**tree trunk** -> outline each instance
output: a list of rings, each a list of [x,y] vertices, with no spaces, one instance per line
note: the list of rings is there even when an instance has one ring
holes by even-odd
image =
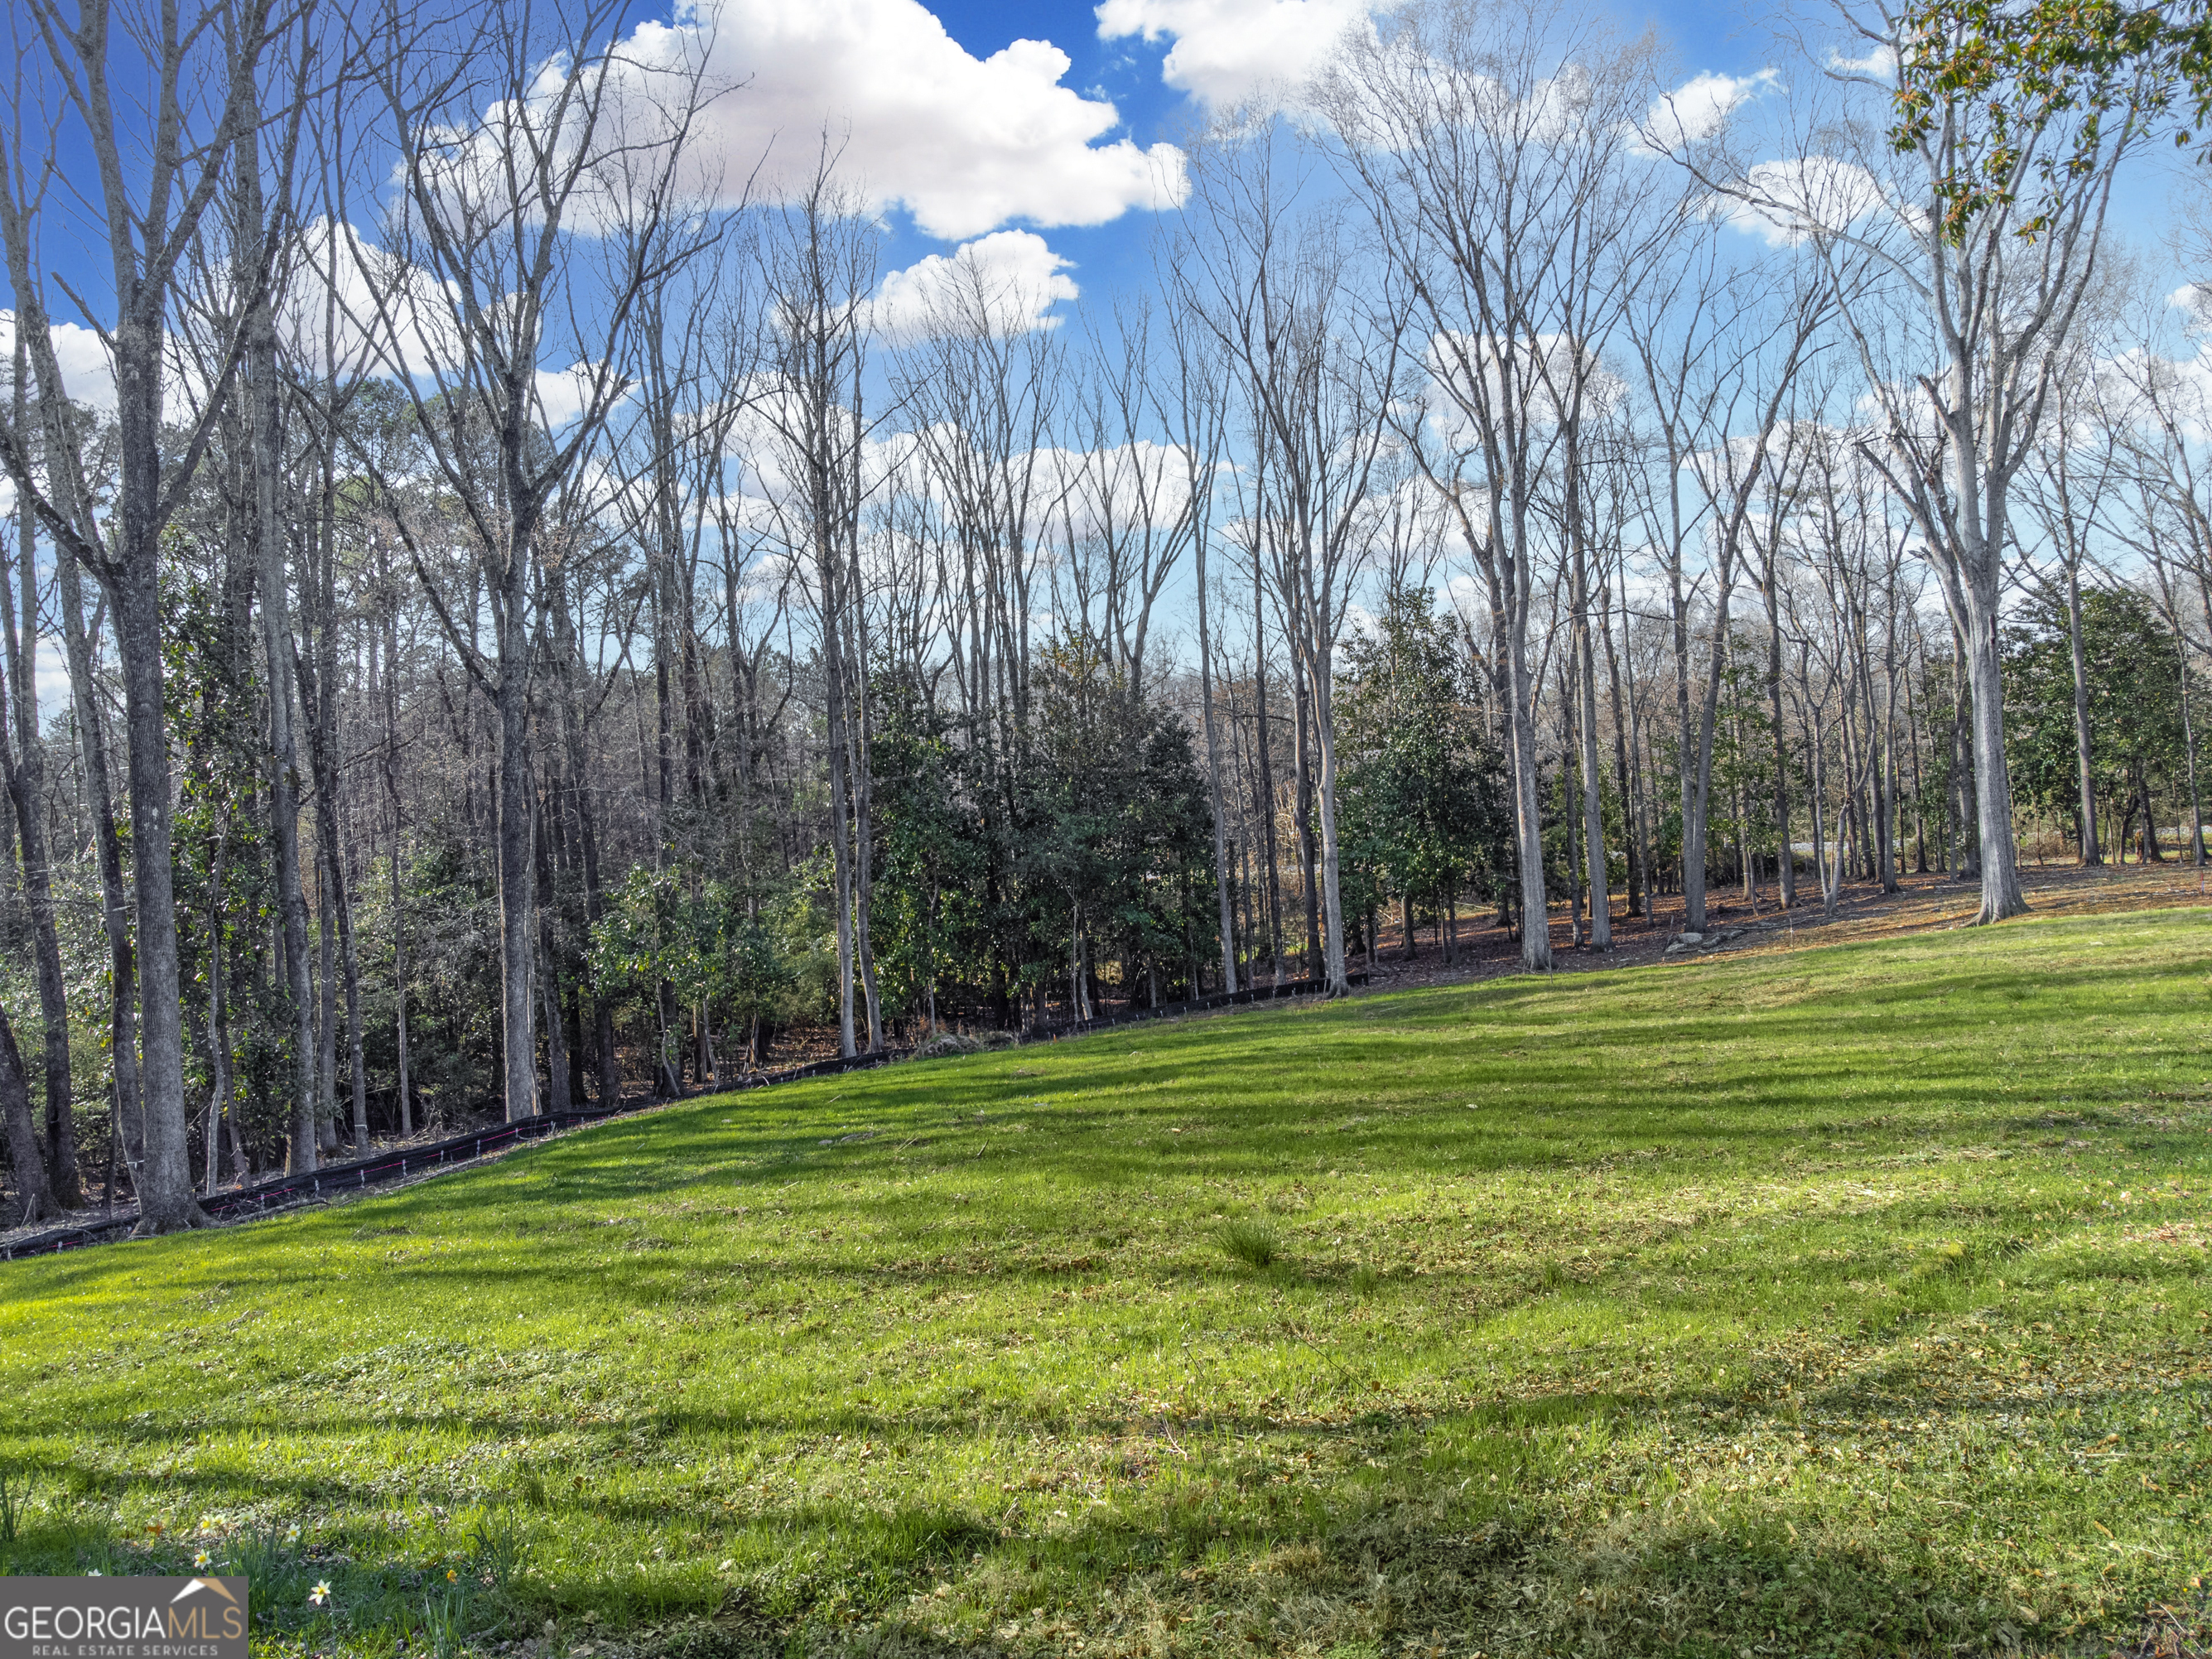
[[[59,1218],[63,1212],[47,1179],[46,1152],[39,1142],[25,1071],[14,1032],[4,1009],[0,1007],[0,1121],[4,1126],[20,1201],[18,1213],[9,1224],[22,1226]]]
[[[1224,994],[1239,989],[1236,960],[1232,885],[1230,876],[1221,763],[1211,667],[1211,652],[1206,562],[1206,538],[1201,533],[1194,542],[1201,708],[1206,746],[1208,790],[1211,807],[1219,949]]]
[[[1955,623],[1953,629],[1954,659],[1950,802],[1954,821],[1955,844],[1952,860],[1952,874],[1962,879],[1978,879],[1981,873],[1975,758],[1966,646]]]
[[[1729,587],[1724,571],[1717,582],[1717,607],[1708,670],[1685,781],[1682,826],[1685,931],[1704,932],[1706,920],[1706,869],[1708,830],[1716,725],[1729,641]]]
[[[1317,978],[1321,960],[1321,936],[1316,875],[1316,848],[1314,830],[1315,795],[1311,752],[1311,701],[1303,676],[1294,675],[1296,732],[1295,813],[1300,878],[1306,933],[1304,977]]]
[[[411,1139],[414,1130],[408,1012],[404,903],[401,867],[403,816],[398,765],[397,693],[398,662],[396,603],[386,617],[385,705],[386,726],[385,774],[392,814],[391,890],[398,1124],[402,1139]]]
[[[210,1065],[210,1095],[204,1152],[204,1195],[213,1197],[220,1185],[221,1140],[223,1127],[232,1118],[230,1044],[223,963],[225,920],[220,896],[222,887],[221,857],[217,854],[210,885],[218,898],[209,916],[208,971],[209,985],[208,1046]]]
[[[21,583],[22,624],[20,629],[5,568],[0,568],[0,617],[4,622],[16,741],[12,750],[0,725],[0,762],[15,808],[21,853],[21,880],[31,930],[42,1024],[44,1100],[46,1128],[47,1182],[53,1200],[70,1209],[84,1204],[76,1139],[67,1003],[53,901],[45,815],[45,750],[32,659],[37,645],[36,542],[33,514],[19,507],[16,515],[20,538],[16,570]],[[15,403],[16,430],[25,430],[27,416],[27,356],[18,345]]]
[[[1278,988],[1284,982],[1281,940],[1280,890],[1265,661],[1265,641],[1260,574],[1256,553],[1254,585],[1255,732],[1255,804],[1262,832],[1266,879],[1266,911],[1273,982]]]
[[[1542,844],[1540,793],[1533,710],[1534,690],[1522,641],[1513,639],[1505,647],[1509,678],[1507,703],[1510,712],[1518,872],[1522,914],[1522,960],[1525,970],[1547,973],[1553,966]]]
[[[350,839],[341,834],[342,759],[338,744],[337,607],[335,585],[337,491],[333,458],[326,448],[323,456],[319,532],[319,568],[307,573],[316,595],[311,673],[304,684],[313,709],[309,730],[317,781],[317,825],[327,917],[336,920],[336,981],[332,982],[330,943],[324,945],[324,1053],[326,1067],[325,1109],[335,1127],[336,996],[342,990],[349,1079],[350,1136],[357,1153],[368,1146],[367,1093],[357,953],[352,905],[354,884],[346,866]]]
[[[1322,919],[1327,994],[1334,997],[1348,994],[1349,987],[1345,952],[1340,871],[1340,851],[1337,816],[1337,766],[1328,664],[1322,662],[1308,665],[1321,773],[1319,790],[1322,833]]]
[[[1807,676],[1801,674],[1801,687],[1805,701],[1811,780],[1809,810],[1813,842],[1813,868],[1821,892],[1824,921],[1834,920],[1836,896],[1830,878],[1826,853],[1825,821],[1826,791],[1825,735],[1821,729],[1817,705],[1808,685],[1803,683]]]
[[[534,778],[529,748],[528,683],[531,656],[526,613],[527,537],[519,533],[511,538],[497,595],[502,617],[494,700],[498,725],[496,844],[501,927],[502,1100],[505,1121],[515,1122],[537,1114],[535,992],[532,982],[537,951]]]
[[[1973,923],[1986,926],[2025,912],[2028,908],[2021,887],[2011,816],[2011,793],[2003,738],[2003,702],[1997,583],[1992,570],[1971,604],[1966,622],[1966,653],[1972,692],[1972,733],[1983,900]]]
[[[327,870],[329,860],[319,844],[315,851],[318,870],[317,991],[317,1073],[319,1146],[325,1158],[339,1151],[336,1085],[337,1029],[335,960],[335,917]]]
[[[2136,769],[2135,781],[2139,798],[2144,826],[2142,834],[2143,863],[2164,863],[2165,858],[2160,842],[2154,801],[2148,790],[2147,771],[2139,762]]]
[[[277,376],[276,336],[270,301],[251,264],[264,232],[258,143],[251,133],[241,142],[238,173],[240,266],[236,281],[248,301],[242,378],[252,500],[246,523],[253,550],[252,567],[261,593],[261,630],[269,721],[270,780],[270,811],[289,1008],[286,1011],[293,1047],[289,1169],[295,1174],[317,1170],[322,1143],[316,1072],[316,1036],[298,832],[301,775],[294,725],[295,661],[284,557],[286,541],[281,397]],[[149,1065],[152,1065],[151,1013],[149,1010]],[[133,788],[133,830],[137,833],[137,795]]]
[[[574,826],[584,886],[585,917],[587,928],[596,927],[604,915],[604,897],[599,860],[597,818],[588,773],[584,722],[578,707],[578,647],[568,595],[566,567],[556,562],[546,571],[545,589],[556,654],[556,686],[562,734],[566,755],[567,800],[574,818]],[[620,1060],[611,1002],[592,988],[593,1046],[599,1106],[611,1109],[621,1098]]]
[[[159,580],[159,538],[149,521],[125,535],[125,559],[117,586],[117,617],[128,730],[140,1023],[143,1053],[144,1161],[139,1181],[140,1233],[155,1234],[204,1224],[190,1164],[184,1093],[179,950],[173,872],[172,787],[162,684],[163,597]],[[126,431],[123,450],[150,472],[159,465],[159,431]],[[152,506],[155,481],[150,477],[124,495]]]
[[[1582,780],[1583,811],[1590,919],[1589,944],[1595,951],[1609,952],[1613,949],[1608,871],[1607,867],[1601,796],[1603,773],[1598,739],[1598,707],[1595,673],[1595,653],[1585,551],[1577,541],[1574,556],[1575,610],[1573,663]]]
[[[1766,682],[1774,745],[1774,800],[1778,842],[1777,875],[1778,902],[1785,912],[1795,904],[1795,868],[1783,694],[1783,644],[1778,605],[1777,570],[1780,550],[1770,548],[1762,589],[1768,625]]]
[[[2099,841],[2085,650],[2082,641],[2081,602],[2077,562],[2070,560],[2066,562],[2066,592],[2069,653],[2072,678],[2080,835],[2080,862],[2085,866],[2100,866],[2104,861]]]
[[[254,527],[270,726],[270,787],[269,807],[274,852],[292,1063],[288,1169],[295,1175],[318,1169],[320,1142],[313,999],[298,836],[298,763],[293,724],[293,663],[274,477],[264,490],[257,481]],[[272,337],[268,373],[275,374]],[[256,410],[257,448],[262,424]]]
[[[1905,724],[1912,769],[1916,874],[1928,874],[1925,813],[1924,778],[1918,741],[1918,699],[1915,695],[1913,676],[1909,671],[1905,678],[1906,707]],[[1921,684],[1924,694],[1925,659],[1922,655]]]
[[[1679,556],[1670,568],[1671,629],[1675,686],[1678,791],[1680,821],[1680,872],[1684,932],[1703,932],[1705,902],[1705,835],[1696,784],[1699,743],[1692,718],[1690,684],[1691,666],[1687,601],[1681,590]]]
[[[869,657],[869,643],[863,607],[854,604],[857,642],[854,659],[861,665],[854,688],[854,705],[848,720],[851,741],[847,756],[853,780],[854,830],[854,942],[866,1015],[868,1053],[880,1053],[884,1047],[884,1021],[872,939],[873,885],[872,738],[866,668]],[[859,571],[853,571],[854,592],[859,592]]]
[[[838,981],[840,1055],[849,1059],[857,1054],[854,999],[854,878],[852,861],[849,783],[846,758],[848,750],[840,653],[830,641],[837,632],[834,610],[826,603],[823,609],[824,662],[828,727],[826,753],[830,789],[830,833],[836,918],[836,969]]]
[[[1871,740],[1875,744],[1873,785],[1875,818],[1873,849],[1881,890],[1887,896],[1899,892],[1894,832],[1899,817],[1897,793],[1896,718],[1898,678],[1895,640],[1897,604],[1893,579],[1886,595],[1884,635],[1884,677],[1881,707],[1876,709],[1875,690],[1869,672],[1868,693]]]
[[[123,874],[120,839],[114,810],[105,718],[95,686],[91,641],[83,613],[80,567],[68,546],[54,546],[56,577],[81,754],[81,770],[88,789],[101,883],[103,925],[109,948],[110,1056],[117,1097],[114,1108],[123,1145],[125,1164],[134,1183],[138,1180],[143,1158],[144,1117],[135,1009],[136,953],[131,930],[129,900]]]
[[[1616,785],[1621,805],[1627,868],[1626,915],[1648,917],[1651,915],[1648,852],[1643,840],[1640,795],[1631,762],[1631,719],[1623,696],[1619,656],[1613,634],[1610,583],[1601,586],[1599,611],[1604,620],[1600,630],[1607,655],[1610,702],[1613,724]]]
[[[560,981],[553,963],[549,940],[546,964],[539,980],[545,1015],[549,1111],[558,1115],[572,1110],[570,1061],[567,1048],[567,1030],[562,1010]]]
[[[2180,707],[2183,718],[2186,778],[2191,815],[2191,862],[2201,870],[2206,863],[2203,819],[2197,776],[2197,755],[2195,739],[2185,639],[2177,632],[2177,653],[2179,658]]]

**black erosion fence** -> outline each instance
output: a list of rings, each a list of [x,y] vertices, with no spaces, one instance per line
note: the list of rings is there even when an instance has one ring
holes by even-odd
[[[643,1098],[608,1106],[537,1115],[425,1144],[389,1149],[364,1158],[216,1193],[199,1201],[211,1220],[234,1221],[311,1203],[343,1193],[422,1176],[533,1139],[675,1103],[663,1099]],[[1025,1044],[1084,1035],[1139,1022],[1322,993],[1326,985],[1319,979],[1302,979],[1095,1018],[1033,1026],[1018,1039]],[[0,1261],[53,1254],[110,1242],[135,1228],[139,1214],[135,1207],[0,1245]],[[728,1093],[873,1067],[914,1056],[915,1048],[902,1048],[744,1074],[697,1092],[702,1095]],[[1353,974],[1351,982],[1364,983],[1364,974]]]

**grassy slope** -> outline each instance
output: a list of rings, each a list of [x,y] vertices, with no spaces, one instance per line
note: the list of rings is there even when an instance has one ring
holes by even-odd
[[[2206,1346],[2212,937],[2201,910],[1929,935],[1896,943],[1274,1010],[714,1100],[568,1138],[475,1173],[297,1218],[0,1268],[0,1466],[40,1473],[13,1570],[179,1566],[201,1547],[261,1574],[285,1643],[450,1648],[470,1631],[645,1633],[718,1609],[725,1644],[799,1626],[805,1646],[1233,1653],[1453,1652],[1941,1652],[1955,1644],[2062,1650],[2126,1629],[2204,1568],[2212,1384]],[[1241,1219],[1280,1243],[1281,1260],[1255,1270],[1223,1249],[1224,1224]],[[334,1582],[331,1611],[303,1601],[314,1577]]]

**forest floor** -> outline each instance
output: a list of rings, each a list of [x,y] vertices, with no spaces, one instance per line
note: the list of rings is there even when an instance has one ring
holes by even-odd
[[[1738,934],[1723,950],[1787,950],[1962,927],[1979,906],[1979,883],[1922,872],[1904,876],[1897,893],[1885,895],[1875,882],[1846,883],[1840,890],[1835,919],[1823,919],[1814,878],[1808,877],[1795,906],[1784,913],[1770,881],[1750,900],[1735,885],[1711,890],[1708,927]],[[2035,915],[2078,915],[2196,904],[2212,906],[2211,873],[2177,860],[2085,869],[2070,863],[2023,866],[2023,888]],[[1460,918],[1454,961],[1447,964],[1437,932],[1425,920],[1416,927],[1414,954],[1406,956],[1402,920],[1383,917],[1369,984],[1381,988],[1466,982],[1521,971],[1519,939],[1486,911]],[[1617,894],[1610,917],[1615,948],[1608,954],[1574,945],[1564,904],[1554,906],[1550,921],[1556,973],[1589,971],[1660,960],[1685,923],[1681,895],[1659,894],[1650,918],[1627,915]]]
[[[247,1571],[262,1655],[603,1659],[734,1654],[1484,1656],[2177,1652],[2205,1641],[2211,1441],[2212,933],[2196,908],[2094,915],[2106,888],[2038,884],[2038,915],[1994,930],[1896,932],[1895,911],[1840,921],[1887,934],[1781,957],[1754,949],[1540,981],[1516,976],[1275,1007],[697,1101],[565,1137],[425,1186],[270,1222],[0,1267],[1,1571]],[[1957,889],[1921,898],[1936,924],[1966,900]]]

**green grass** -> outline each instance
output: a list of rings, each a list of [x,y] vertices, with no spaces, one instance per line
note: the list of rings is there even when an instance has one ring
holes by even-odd
[[[709,1100],[518,1152],[491,1168],[295,1218],[0,1267],[0,1461],[23,1503],[9,1571],[181,1570],[198,1552],[254,1571],[264,1651],[677,1651],[1401,1655],[2079,1652],[2124,1638],[2204,1570],[2212,1434],[2205,1190],[2212,1184],[2212,934],[2203,910],[2023,923],[1840,949],[1290,1006]]]

